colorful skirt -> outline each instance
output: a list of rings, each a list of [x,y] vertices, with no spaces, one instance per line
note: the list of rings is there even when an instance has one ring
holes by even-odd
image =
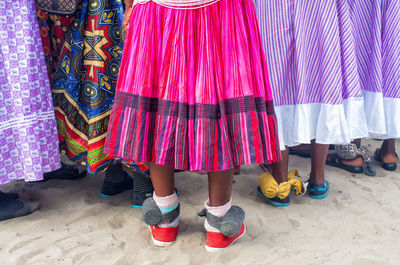
[[[88,172],[95,173],[109,165],[113,158],[103,152],[109,119],[114,100],[115,88],[118,77],[123,46],[120,40],[120,26],[123,20],[124,10],[123,2],[119,0],[85,0],[70,27],[66,36],[52,88],[60,141],[62,150],[66,152],[71,159],[87,165]],[[133,164],[142,171],[146,171],[148,166]]]
[[[400,138],[400,2],[392,0],[351,0],[352,19],[354,27],[354,31],[357,57],[357,61],[365,103],[365,111],[367,119],[369,132],[371,137],[384,139],[393,138]]]
[[[277,115],[281,148],[310,142],[314,138],[317,143],[326,144],[348,143],[351,139],[360,138],[368,136],[368,132],[364,110],[364,103],[357,68],[348,1],[324,0],[254,0],[265,50],[270,52],[266,53],[271,83],[273,90],[276,115]]]
[[[43,179],[43,173],[55,170],[61,167],[59,153],[56,121],[54,115],[53,104],[40,35],[38,22],[35,11],[34,1],[16,0],[14,1],[0,1],[0,185],[13,181],[21,179],[28,181],[38,181]]]
[[[141,162],[151,162],[181,170],[209,172],[226,170],[244,164],[261,164],[279,161],[280,155],[272,96],[265,59],[253,4],[250,0],[222,0],[214,4],[202,8],[185,10],[167,8],[150,1],[144,4],[138,4],[134,6],[125,45],[115,100],[108,131],[105,152],[113,156],[126,158]]]
[[[39,20],[39,24],[45,58],[48,72],[50,80],[50,84],[52,85],[53,76],[55,72],[57,67],[60,54],[63,46],[65,34],[67,33],[68,28],[71,23],[73,19],[72,17],[59,16],[50,14],[41,10],[37,10],[37,16]]]

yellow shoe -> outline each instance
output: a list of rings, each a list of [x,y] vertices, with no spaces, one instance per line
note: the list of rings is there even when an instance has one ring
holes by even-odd
[[[257,194],[262,198],[268,203],[274,206],[279,207],[284,207],[288,206],[290,202],[289,197],[291,186],[288,182],[285,182],[278,184],[271,174],[267,173],[264,173],[259,176],[258,181],[259,186],[257,188]]]

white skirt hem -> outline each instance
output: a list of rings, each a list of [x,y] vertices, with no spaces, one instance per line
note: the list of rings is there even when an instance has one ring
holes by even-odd
[[[278,123],[278,131],[281,151],[287,146],[291,147],[302,144],[308,144],[315,138],[316,143],[325,144],[347,144],[353,139],[369,137],[368,131],[367,122],[364,110],[364,102],[363,98],[350,98],[343,101],[343,104],[336,105],[328,104],[315,103],[292,105],[275,106],[275,110]]]

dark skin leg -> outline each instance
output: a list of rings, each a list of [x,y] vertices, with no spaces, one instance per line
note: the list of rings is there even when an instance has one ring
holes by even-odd
[[[232,183],[234,172],[234,168],[229,170],[220,172],[208,172],[209,194],[209,201],[210,205],[209,206],[213,207],[220,206],[226,204],[230,200],[231,196],[232,187]]]
[[[313,140],[311,146],[311,152],[312,156],[311,161],[311,169],[310,182],[313,184],[324,184],[325,178],[325,172],[324,174],[325,164],[326,160],[329,149],[329,145],[323,144],[319,144],[315,143],[315,140]]]
[[[284,150],[281,151],[282,156],[282,160],[276,163],[273,163],[271,166],[272,174],[277,182],[279,184],[288,180],[287,178],[288,174],[289,151],[289,149],[286,145]]]
[[[389,140],[384,140],[381,147],[381,159],[383,163],[396,163],[397,161],[396,153],[395,148],[395,139],[387,139]]]
[[[226,171],[220,172],[213,172],[208,174],[209,184],[209,192],[210,206],[220,206],[226,204],[230,200],[231,196],[232,184],[234,169],[231,169]],[[163,197],[168,196],[174,193],[174,169],[170,167],[163,166],[150,163],[150,173],[155,192],[157,196]]]
[[[361,139],[356,139],[351,143],[353,143],[358,147],[362,146],[361,145]]]
[[[168,196],[174,193],[174,170],[172,167],[168,167],[154,164],[155,163],[150,163],[149,168],[150,166],[150,175],[153,185],[155,193],[157,196],[164,197]]]

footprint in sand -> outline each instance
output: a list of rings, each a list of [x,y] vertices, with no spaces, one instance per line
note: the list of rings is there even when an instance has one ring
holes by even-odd
[[[126,219],[123,216],[119,215],[115,215],[108,221],[109,225],[114,229],[119,229],[123,228],[125,223],[127,223]]]
[[[400,180],[399,180],[396,178],[391,178],[392,181],[399,190],[400,190]]]
[[[37,241],[37,240],[42,238],[42,236],[37,236],[39,237],[35,237],[21,242],[18,242],[14,245],[13,246],[9,251],[9,253],[13,253],[15,251],[25,247],[26,246],[31,243]]]
[[[353,261],[351,264],[356,265],[386,265],[387,263],[385,261],[375,260],[363,258],[362,259],[358,259]]]
[[[67,225],[71,225],[75,223],[82,222],[86,219],[97,215],[100,213],[104,212],[104,207],[100,205],[94,205],[86,209],[80,214],[77,216],[76,216],[67,222]]]
[[[288,219],[291,224],[294,230],[295,229],[296,229],[301,226],[301,223],[296,220],[288,218]]]
[[[30,262],[28,262],[34,258],[34,257],[43,253],[44,253],[44,249],[39,249],[32,251],[27,253],[27,254],[22,255],[17,259],[15,264],[30,264]]]

